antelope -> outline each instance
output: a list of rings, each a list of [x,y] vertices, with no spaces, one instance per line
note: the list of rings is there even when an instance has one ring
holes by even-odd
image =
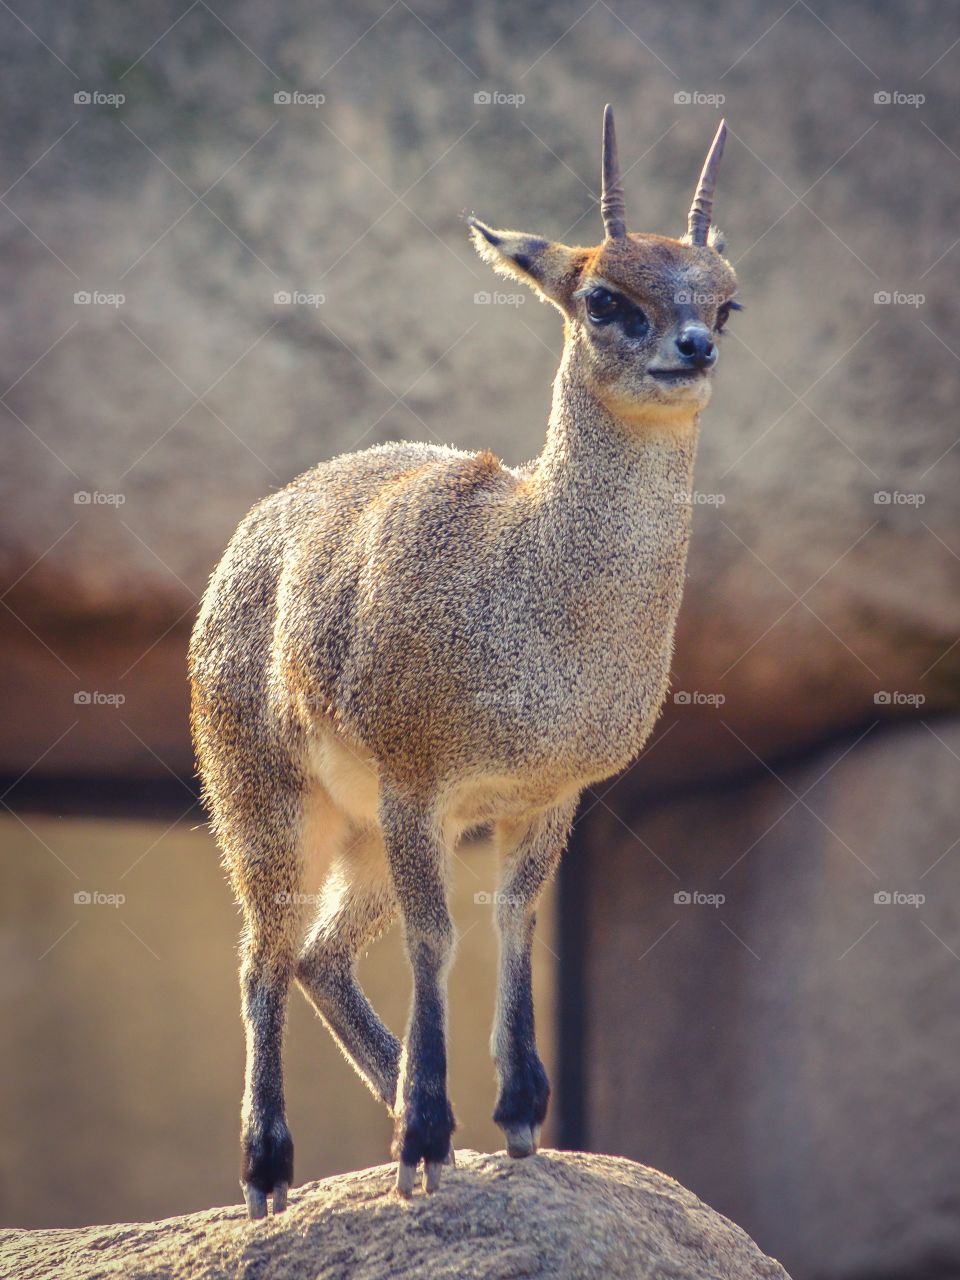
[[[250,1218],[284,1210],[293,1176],[293,1146],[285,1115],[282,1048],[288,990],[295,979],[355,1069],[395,1119],[396,1191],[410,1196],[422,1161],[422,1187],[434,1192],[453,1156],[454,1115],[447,1095],[446,986],[455,937],[445,885],[450,854],[463,834],[485,827],[499,850],[502,876],[494,901],[499,943],[498,997],[491,1045],[499,1090],[494,1116],[513,1158],[536,1153],[551,1090],[535,1041],[530,959],[538,898],[559,863],[582,791],[634,761],[651,732],[666,692],[689,540],[692,474],[700,414],[710,399],[718,336],[735,308],[736,277],[711,222],[715,183],[725,137],[722,122],[704,164],[682,239],[628,232],[612,109],[604,109],[601,211],[606,236],[598,248],[574,247],[467,218],[474,247],[496,272],[523,282],[564,317],[564,343],[543,450],[529,465],[506,467],[491,452],[392,442],[325,461],[254,506],[239,526],[207,587],[190,645],[193,734],[206,805],[243,917],[240,978],[247,1061],[243,1102],[241,1182]],[[399,913],[412,977],[412,1005],[402,1043],[380,1020],[357,981],[356,959]]]

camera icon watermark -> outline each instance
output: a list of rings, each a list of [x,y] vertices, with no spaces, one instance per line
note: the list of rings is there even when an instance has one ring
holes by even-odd
[[[712,693],[695,690],[676,690],[673,695],[673,701],[675,705],[690,705],[719,707],[724,705],[727,697],[722,693]]]
[[[673,899],[675,905],[702,905],[717,908],[726,902],[726,896],[721,893],[710,894],[697,891],[682,890],[674,892]]]
[[[273,100],[276,105],[308,106],[316,109],[325,104],[327,98],[323,93],[307,92],[296,90],[281,90],[274,93]]]
[[[473,298],[474,305],[503,305],[517,307],[524,305],[526,300],[526,295],[522,293],[509,293],[498,291],[490,291],[482,290],[474,293]]]
[[[103,493],[99,491],[76,491],[73,496],[73,501],[75,505],[111,506],[118,507],[124,505],[127,497],[121,493]]]
[[[875,692],[873,699],[875,705],[882,706],[906,706],[918,708],[924,705],[926,701],[926,695],[914,692],[882,690]]]
[[[473,895],[474,904],[482,906],[501,905],[522,905],[523,899],[518,895],[511,894],[499,891],[479,891]]]
[[[326,303],[325,294],[295,290],[279,290],[274,292],[273,299],[275,305],[290,306],[309,306],[318,308]]]
[[[718,507],[724,505],[726,500],[725,493],[708,493],[694,490],[689,492],[683,491],[676,491],[673,496],[673,500],[677,505],[696,506],[711,506]]]
[[[126,696],[121,693],[105,693],[98,691],[76,691],[73,696],[74,704],[80,706],[108,706],[119,707],[125,704]]]
[[[922,893],[907,893],[899,891],[876,891],[873,896],[874,905],[906,905],[917,909],[926,902],[926,895]]]
[[[78,91],[73,94],[73,101],[75,105],[82,105],[109,106],[117,109],[126,102],[126,95],[122,93],[106,93],[94,90],[95,91]]]
[[[726,101],[726,95],[722,93],[712,93],[695,90],[688,91],[682,90],[674,93],[673,100],[675,105],[687,105],[706,106],[717,108],[723,105]]]
[[[504,105],[518,108],[526,102],[526,96],[521,93],[507,93],[497,90],[480,90],[473,94],[474,105]]]
[[[121,893],[106,893],[99,891],[76,891],[73,896],[74,905],[105,905],[117,908],[123,905],[127,897]]]
[[[80,290],[75,292],[73,296],[74,305],[94,305],[109,306],[117,309],[125,303],[126,299],[123,293],[110,293],[99,291]]]
[[[873,499],[875,505],[886,505],[919,507],[925,504],[926,497],[924,493],[916,492],[888,491],[875,491]]]

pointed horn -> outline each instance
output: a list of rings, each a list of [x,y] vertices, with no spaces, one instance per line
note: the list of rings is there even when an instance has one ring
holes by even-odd
[[[693,245],[706,245],[712,218],[712,210],[717,174],[727,132],[725,122],[722,119],[705,161],[695,196],[688,215],[688,238]]]
[[[612,239],[625,238],[626,232],[624,194],[618,158],[613,109],[608,103],[604,110],[603,125],[601,211],[607,237]]]

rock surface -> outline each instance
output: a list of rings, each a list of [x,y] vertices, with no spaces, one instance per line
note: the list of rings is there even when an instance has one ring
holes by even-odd
[[[293,1193],[287,1213],[263,1223],[249,1223],[241,1206],[209,1210],[162,1222],[34,1232],[0,1231],[0,1270],[23,1280],[93,1280],[116,1275],[131,1280],[232,1280],[236,1277],[270,1276],[270,1280],[448,1280],[524,1280],[537,1277],[566,1280],[789,1280],[779,1264],[763,1255],[745,1233],[665,1175],[620,1158],[548,1151],[527,1162],[462,1150],[440,1193],[400,1202],[393,1190],[394,1166],[387,1165],[302,1186]]]

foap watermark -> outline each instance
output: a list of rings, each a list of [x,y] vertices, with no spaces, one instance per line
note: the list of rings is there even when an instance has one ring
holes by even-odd
[[[918,108],[926,102],[926,96],[922,93],[907,93],[895,90],[879,90],[874,93],[873,100],[876,105],[884,105],[907,106]]]
[[[881,690],[874,693],[874,704],[880,706],[900,706],[921,707],[926,703],[926,697],[923,693]]]
[[[73,496],[74,505],[112,506],[117,507],[124,505],[127,497],[122,493],[105,493],[98,491],[76,491]]]
[[[117,309],[125,304],[126,298],[124,294],[110,292],[81,290],[74,293],[73,298],[74,305],[108,306]]]
[[[673,100],[675,105],[685,105],[706,106],[718,108],[726,102],[726,95],[722,93],[710,92],[705,92],[698,90],[682,90],[674,93]]]
[[[717,908],[726,902],[726,896],[721,893],[704,893],[700,891],[681,890],[674,893],[673,900],[675,905],[688,905],[709,906]]]
[[[526,102],[526,96],[521,93],[508,93],[498,90],[479,90],[474,93],[473,100],[475,105],[490,105],[509,106],[518,108]]]
[[[712,706],[717,707],[724,706],[727,697],[721,693],[712,693],[695,690],[676,690],[673,695],[673,702],[678,705]]]
[[[874,293],[874,305],[908,306],[917,309],[925,304],[926,298],[923,293],[910,293],[897,290],[881,290]]]
[[[478,691],[475,696],[475,704],[480,707],[487,707],[520,709],[524,703],[523,693],[518,689],[501,690],[497,689],[484,689]]]
[[[525,304],[526,296],[521,293],[509,293],[497,291],[484,291],[475,292],[473,299],[475,305],[503,305],[517,307]]]
[[[728,300],[728,294],[693,290],[683,289],[674,293],[674,302],[678,304],[711,305],[718,306]]]
[[[126,701],[125,695],[121,693],[106,693],[98,691],[76,691],[73,696],[74,704],[80,706],[108,706],[119,707],[124,705]]]
[[[487,906],[506,905],[522,905],[523,900],[520,896],[499,891],[479,891],[472,896],[475,905]]]
[[[874,893],[873,900],[875,905],[904,905],[918,908],[926,902],[926,896],[922,893],[907,893],[899,891],[890,891],[882,890]]]
[[[274,895],[274,900],[278,905],[293,906],[316,906],[320,904],[323,895],[299,892],[279,892]]]
[[[326,98],[323,93],[309,92],[298,90],[281,90],[274,93],[273,100],[276,105],[308,106],[315,109],[325,104]]]
[[[310,306],[318,308],[326,303],[325,295],[321,293],[306,292],[297,290],[279,290],[274,293],[273,299],[275,305],[290,306]]]
[[[912,506],[919,507],[926,503],[926,494],[919,492],[888,491],[875,491],[873,500],[875,505]]]
[[[677,505],[700,506],[713,506],[718,507],[725,504],[725,493],[708,493],[694,490],[689,492],[683,491],[674,492],[674,501]]]
[[[74,905],[112,906],[116,908],[122,906],[126,900],[126,896],[121,893],[107,893],[97,890],[92,891],[78,891],[73,894]]]
[[[89,91],[78,91],[73,94],[73,101],[75,105],[109,106],[117,109],[126,102],[126,95],[122,93],[107,93],[96,90]]]

